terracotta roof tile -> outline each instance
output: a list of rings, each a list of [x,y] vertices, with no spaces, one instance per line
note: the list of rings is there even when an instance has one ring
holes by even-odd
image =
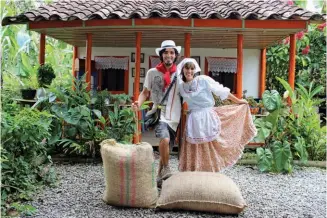
[[[313,13],[296,6],[290,6],[280,0],[189,0],[141,0],[91,0],[87,1],[69,0],[63,0],[47,5],[42,5],[37,9],[28,11],[17,16],[11,17],[6,17],[2,20],[2,24],[5,25],[16,23],[26,23],[30,21],[45,20],[65,20],[63,21],[78,19],[82,20],[97,19],[108,19],[113,18],[124,19],[139,18],[144,19],[152,17],[160,17],[164,18],[175,17],[185,19],[190,18],[213,19],[211,18],[226,19],[257,19],[261,20],[270,19],[275,19],[284,20],[291,19],[314,20],[323,20],[325,17],[317,13]]]

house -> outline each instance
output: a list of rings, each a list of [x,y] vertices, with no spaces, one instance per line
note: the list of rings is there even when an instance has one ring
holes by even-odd
[[[155,54],[155,48],[159,47],[163,40],[170,39],[183,47],[181,56],[187,57],[192,56],[196,57],[204,73],[211,76],[232,89],[236,96],[242,97],[242,91],[247,89],[247,95],[260,97],[265,89],[266,68],[265,61],[266,47],[290,35],[290,49],[289,82],[294,89],[295,67],[295,33],[306,29],[309,23],[319,23],[325,20],[323,16],[292,5],[288,5],[286,1],[276,0],[149,0],[92,0],[86,1],[67,0],[43,5],[38,8],[13,17],[5,17],[2,21],[2,25],[21,24],[26,24],[30,30],[40,32],[40,63],[44,63],[45,47],[45,37],[52,37],[65,42],[74,46],[74,52],[73,75],[80,71],[80,60],[84,60],[86,79],[90,83],[89,88],[106,88],[117,93],[128,93],[137,98],[147,70],[159,62]],[[91,68],[92,62],[95,67]]]

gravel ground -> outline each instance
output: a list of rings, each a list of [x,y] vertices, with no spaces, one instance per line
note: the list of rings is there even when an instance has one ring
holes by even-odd
[[[292,175],[280,175],[264,174],[259,172],[256,167],[237,165],[222,172],[232,178],[239,186],[248,206],[238,217],[254,218],[274,217],[293,218],[299,217],[312,218],[326,218],[326,170],[315,168],[297,168]],[[75,217],[82,218],[87,217],[94,218],[113,217],[117,218],[128,217],[162,217],[166,218],[195,217],[237,217],[208,213],[184,211],[167,211],[151,209],[138,209],[114,207],[105,204],[101,199],[105,187],[103,171],[101,164],[83,164],[67,165],[57,164],[55,167],[60,178],[58,186],[54,188],[48,188],[38,195],[32,203],[39,211],[34,217],[55,217],[62,218]],[[172,156],[170,161],[173,171],[177,172],[177,165],[178,161],[176,156]]]

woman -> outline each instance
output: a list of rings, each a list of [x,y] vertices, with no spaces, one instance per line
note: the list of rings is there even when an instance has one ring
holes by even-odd
[[[179,90],[184,102],[187,102],[189,111],[186,123],[185,132],[185,137],[181,146],[179,167],[180,171],[210,171],[217,172],[224,168],[235,164],[242,154],[245,145],[256,135],[256,131],[246,100],[239,99],[230,93],[230,89],[221,85],[208,76],[202,75],[194,77],[195,73],[202,71],[194,58],[186,58],[178,65],[177,69],[180,73],[178,81]],[[220,97],[222,100],[229,99],[238,105],[228,105],[215,108],[213,94]]]

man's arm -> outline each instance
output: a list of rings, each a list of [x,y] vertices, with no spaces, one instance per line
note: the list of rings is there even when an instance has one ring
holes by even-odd
[[[133,103],[132,104],[133,110],[138,111],[136,110],[140,110],[141,105],[143,104],[145,100],[149,97],[150,93],[150,91],[145,87],[144,87],[138,98],[138,100]]]

